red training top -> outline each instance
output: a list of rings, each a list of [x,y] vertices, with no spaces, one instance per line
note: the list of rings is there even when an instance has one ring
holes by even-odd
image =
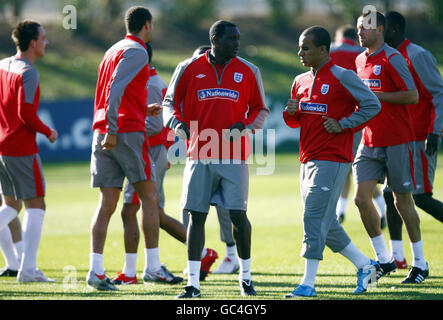
[[[269,114],[269,110],[265,104],[265,98],[260,71],[256,66],[246,60],[239,57],[234,57],[222,66],[218,66],[210,60],[209,50],[204,54],[189,59],[179,64],[174,73],[163,103],[163,117],[165,125],[173,129],[179,120],[186,122],[190,128],[191,136],[187,143],[188,156],[189,160],[208,159],[228,159],[247,160],[251,152],[251,145],[249,136],[245,135],[233,142],[225,139],[226,130],[236,123],[241,122],[252,131],[262,128],[265,119]]]
[[[353,162],[352,148],[354,131],[353,129],[366,122],[377,114],[380,110],[380,104],[377,98],[365,85],[353,71],[335,65],[330,59],[326,64],[320,67],[315,74],[311,70],[296,77],[291,92],[291,99],[295,99],[299,94],[299,106],[297,112],[290,116],[286,110],[283,114],[284,120],[289,127],[295,128],[300,127],[300,162],[305,163],[312,160],[316,160],[340,162]],[[328,133],[323,124],[325,121],[324,116],[337,120],[344,131],[338,133]]]
[[[36,140],[36,133],[40,132],[48,137],[52,134],[50,128],[43,123],[39,118],[37,114],[39,103],[40,94],[39,81],[39,74],[30,61],[13,56],[0,61],[0,155],[13,156],[25,156],[34,154],[38,152]]]
[[[391,92],[414,90],[415,88],[414,82],[405,60],[397,50],[385,44],[378,51],[370,55],[365,51],[356,58],[357,74],[372,91]],[[400,104],[392,104],[381,100],[382,111],[364,127],[363,132],[362,142],[369,147],[380,147],[391,146],[405,143],[414,140],[414,135],[411,120],[406,105]]]
[[[122,132],[128,132],[145,131],[146,106],[148,95],[146,85],[149,78],[149,71],[148,56],[144,42],[137,37],[128,34],[124,39],[118,42],[107,51],[98,69],[98,78],[96,90],[94,109],[93,130],[97,131],[101,134],[109,133],[114,135]]]

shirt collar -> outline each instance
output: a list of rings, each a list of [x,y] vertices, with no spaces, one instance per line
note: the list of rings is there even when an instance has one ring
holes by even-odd
[[[142,41],[139,37],[129,34],[128,33],[125,37],[125,39],[127,39],[137,42],[142,45],[146,50],[147,48],[145,44],[144,41]]]
[[[149,71],[149,75],[152,76],[157,75],[157,73],[156,68],[152,67],[151,67]]]
[[[15,57],[13,58],[20,60],[22,60],[30,64],[31,65],[33,65],[33,63],[27,59],[23,57],[18,56],[18,54],[17,54],[13,56]]]
[[[411,43],[409,39],[405,38],[405,40],[398,46],[397,50],[399,51],[406,47]]]
[[[368,54],[368,48],[365,53],[368,58],[371,57],[373,57],[377,55],[385,49],[387,45],[385,42],[382,47],[375,52],[371,54]]]
[[[211,59],[210,51],[212,50],[207,50],[204,54],[205,57],[208,63],[216,65],[220,65],[216,63],[215,59]],[[232,61],[235,57],[228,60],[222,65],[221,66],[227,65],[230,61]]]
[[[333,64],[332,60],[329,57],[328,60],[317,69],[316,73],[315,74],[313,70],[311,67],[311,72],[313,76],[316,76],[321,70],[325,69],[329,69]]]

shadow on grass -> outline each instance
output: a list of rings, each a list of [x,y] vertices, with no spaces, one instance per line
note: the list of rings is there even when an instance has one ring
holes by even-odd
[[[167,298],[164,291],[135,292],[131,291],[96,291],[86,292],[72,291],[74,292],[66,291],[53,291],[49,292],[37,291],[0,291],[0,297],[6,297],[10,298],[17,297],[29,298],[38,296],[39,297],[53,297],[57,296],[61,298],[65,297],[74,298],[76,297],[81,298],[116,298],[128,296],[144,297],[149,298],[150,295],[165,295]]]
[[[296,277],[299,276],[303,276],[303,274],[301,273],[276,273],[258,272],[252,272],[252,276],[287,276],[292,277],[292,276]]]
[[[388,291],[378,292],[373,290],[359,295],[355,295],[350,293],[348,298],[344,298],[353,300],[357,299],[380,300],[443,300],[443,294],[433,293],[426,293],[418,291]],[[324,295],[330,295],[323,298],[327,299],[335,299],[330,296],[336,296],[338,293],[334,291],[329,291],[317,290],[317,293],[320,297]],[[337,297],[337,299],[344,299],[341,297]],[[346,292],[341,294],[348,295]],[[318,288],[324,287],[323,285]]]

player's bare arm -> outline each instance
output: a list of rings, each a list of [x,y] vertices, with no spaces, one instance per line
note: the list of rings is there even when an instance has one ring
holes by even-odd
[[[430,134],[429,133],[425,142],[425,150],[427,154],[432,155],[436,152],[438,151],[439,139],[439,135],[431,133]]]
[[[113,135],[108,133],[106,133],[102,143],[103,150],[108,151],[112,150],[116,145],[117,143],[117,135]]]
[[[48,138],[48,140],[52,143],[53,143],[57,140],[58,136],[58,132],[54,129],[51,128],[51,134]]]
[[[161,113],[162,107],[162,106],[157,103],[155,103],[147,105],[147,109],[146,114],[148,116],[157,116]]]
[[[326,120],[324,122],[323,124],[328,133],[339,133],[343,130],[337,120],[325,116],[321,117]]]
[[[226,137],[225,138],[230,141],[232,142],[237,140],[243,133],[244,129],[245,131],[245,126],[242,122],[238,122],[229,127],[229,128],[227,131]]]
[[[188,125],[183,121],[181,121],[177,123],[177,124],[173,129],[177,137],[182,140],[188,140],[190,137],[190,131]]]
[[[296,99],[289,99],[287,103],[286,110],[287,110],[289,115],[291,116],[295,114],[298,110],[299,102],[299,94],[297,94],[296,97]]]
[[[386,92],[374,92],[375,95],[382,101],[383,101],[394,104],[417,104],[419,99],[418,91],[415,89],[406,91]]]

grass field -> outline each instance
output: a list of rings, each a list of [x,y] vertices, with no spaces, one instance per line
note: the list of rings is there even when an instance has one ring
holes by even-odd
[[[98,200],[98,191],[90,188],[88,163],[44,164],[47,187],[47,212],[38,257],[38,266],[47,276],[57,279],[55,284],[18,284],[14,278],[0,278],[0,299],[81,299],[166,300],[171,299],[182,290],[182,285],[142,284],[121,287],[119,292],[101,292],[88,290],[84,281],[89,265],[89,225]],[[257,176],[254,164],[250,166],[249,216],[253,226],[252,273],[259,299],[281,299],[301,280],[304,269],[304,259],[299,256],[302,238],[301,207],[298,182],[298,154],[278,155],[274,175]],[[443,299],[443,245],[441,241],[443,225],[419,210],[425,252],[430,268],[430,276],[422,285],[399,285],[408,271],[402,270],[381,279],[377,285],[364,295],[356,296],[351,294],[355,286],[356,279],[353,265],[341,256],[327,249],[319,268],[316,284],[318,299],[336,300],[347,299],[367,299],[374,300],[397,299],[402,300]],[[110,223],[104,254],[104,263],[108,275],[113,277],[123,266],[124,257],[122,225],[119,212],[120,205]],[[240,299],[237,275],[211,275],[201,285],[202,299],[219,300]],[[162,262],[174,273],[180,274],[186,266],[186,247],[162,231],[160,238],[160,254]],[[180,220],[179,200],[180,196],[183,166],[178,164],[169,170],[165,180],[166,200],[166,212]],[[356,207],[350,202],[344,227],[355,244],[367,255],[374,256],[369,239],[361,223]],[[215,262],[215,269],[225,252],[224,244],[219,241],[219,230],[215,212],[211,209],[206,225],[206,245],[218,251],[220,258]],[[435,182],[435,196],[443,200],[443,157],[441,154]],[[137,268],[140,276],[144,266],[144,255],[140,244]],[[411,262],[409,241],[405,241],[406,259]],[[408,239],[405,230],[403,239]],[[385,229],[384,234],[388,240],[388,235]]]

